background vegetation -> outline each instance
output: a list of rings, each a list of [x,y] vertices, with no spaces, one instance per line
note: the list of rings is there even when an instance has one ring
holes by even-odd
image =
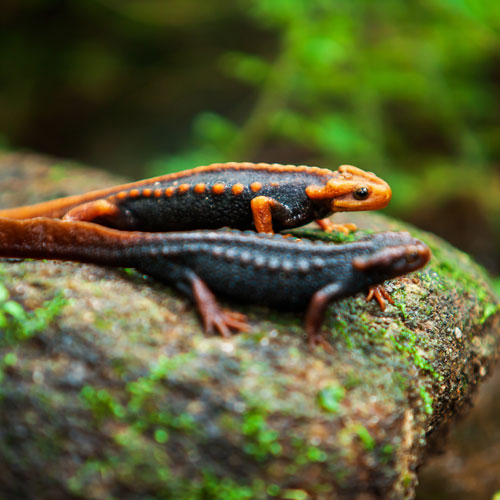
[[[74,158],[137,178],[219,161],[260,161],[313,164],[334,168],[345,162],[376,172],[390,183],[395,194],[389,212],[436,232],[473,254],[493,272],[500,273],[500,3],[487,0],[426,0],[418,2],[351,0],[127,0],[3,0],[0,18],[0,138],[4,148],[28,148],[45,153]]]

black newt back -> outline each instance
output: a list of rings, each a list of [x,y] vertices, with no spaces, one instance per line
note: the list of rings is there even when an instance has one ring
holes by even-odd
[[[340,283],[342,290],[341,296],[351,295],[379,283],[417,268],[427,261],[428,257],[422,256],[412,262],[408,262],[407,254],[418,252],[428,253],[427,247],[406,233],[389,232],[372,235],[356,242],[339,245],[324,242],[294,241],[279,236],[269,237],[263,235],[241,234],[237,232],[195,233],[183,233],[176,244],[166,246],[162,249],[151,247],[155,256],[148,256],[146,251],[137,267],[144,273],[173,284],[182,284],[183,274],[187,269],[197,274],[215,294],[243,302],[266,304],[287,309],[304,308],[313,294],[321,288],[332,283]],[[356,259],[374,259],[374,264],[364,269],[357,268],[352,262]]]
[[[318,174],[315,169],[301,171],[299,166],[294,170],[277,172],[264,170],[243,169],[233,170],[228,168],[189,175],[189,173],[173,180],[160,181],[145,188],[136,188],[112,197],[114,203],[129,212],[138,227],[145,231],[162,231],[196,229],[212,229],[228,226],[239,230],[255,229],[250,203],[254,197],[263,196],[271,198],[283,206],[273,214],[273,227],[275,231],[304,224],[312,220],[322,218],[330,213],[329,203],[314,202],[306,194],[306,188],[312,184],[320,186],[325,184],[329,177],[324,174]],[[106,224],[105,219],[99,222]]]

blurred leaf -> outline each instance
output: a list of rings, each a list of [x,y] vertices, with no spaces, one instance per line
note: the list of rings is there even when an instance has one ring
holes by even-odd
[[[230,121],[221,116],[214,113],[206,112],[198,115],[193,127],[195,137],[199,140],[207,142],[216,147],[220,147],[222,151],[231,141],[233,141],[238,133],[238,128],[233,125]]]
[[[225,73],[244,82],[255,85],[262,83],[268,74],[269,72],[269,64],[261,58],[248,54],[233,52],[225,53],[220,61],[220,65]]]

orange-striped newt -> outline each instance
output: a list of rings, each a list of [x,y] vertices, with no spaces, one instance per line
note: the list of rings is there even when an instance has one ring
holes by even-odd
[[[332,349],[320,333],[325,310],[329,302],[373,287],[389,279],[408,273],[425,265],[431,256],[428,247],[405,232],[388,232],[373,234],[354,242],[343,244],[326,243],[247,232],[231,231],[205,231],[154,233],[115,230],[91,223],[66,221],[47,218],[25,220],[0,219],[0,256],[9,257],[67,260],[115,266],[134,267],[146,274],[175,286],[195,301],[207,331],[215,329],[227,337],[231,330],[248,330],[248,325],[243,315],[221,309],[213,293],[241,302],[264,304],[283,309],[306,309],[305,325],[310,344]]]
[[[337,225],[325,218],[335,212],[379,209],[387,205],[391,197],[391,190],[388,184],[374,174],[349,165],[343,165],[336,171],[314,167],[272,164],[226,163],[206,166],[69,197],[65,197],[28,206],[0,210],[0,217],[23,219],[38,217],[62,218],[67,220],[92,222],[123,230],[137,230],[151,232],[198,229],[212,229],[226,226],[240,230],[253,229],[259,232],[271,233],[300,226],[315,220],[326,230],[338,229],[346,232],[355,229],[355,225]]]

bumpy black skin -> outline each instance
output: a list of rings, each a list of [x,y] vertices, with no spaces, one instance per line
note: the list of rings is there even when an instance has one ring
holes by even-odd
[[[329,284],[337,283],[339,288],[335,298],[345,297],[367,289],[371,286],[412,270],[404,256],[366,270],[358,270],[353,265],[353,258],[374,256],[390,247],[415,245],[416,240],[407,233],[388,232],[376,234],[355,242],[338,245],[305,240],[297,241],[277,235],[271,236],[232,232],[194,232],[190,233],[180,233],[175,236],[165,234],[165,238],[158,246],[154,243],[140,252],[140,258],[132,265],[149,276],[173,284],[189,295],[189,274],[194,273],[218,296],[223,296],[236,301],[263,304],[282,309],[304,309],[314,293]]]
[[[160,232],[165,231],[230,227],[241,230],[255,229],[253,215],[250,205],[252,199],[263,196],[271,198],[275,202],[272,208],[272,224],[275,232],[288,228],[296,227],[327,216],[332,212],[329,199],[312,199],[305,194],[308,186],[325,186],[330,179],[339,177],[339,172],[315,167],[242,163],[212,165],[114,187],[50,201],[31,206],[0,210],[0,217],[23,219],[38,217],[64,217],[70,209],[98,200],[106,200],[119,209],[119,213],[82,219],[117,229]],[[223,184],[223,192],[213,190],[214,184]],[[204,192],[195,191],[195,186],[205,184]],[[169,188],[173,188],[174,193],[169,196],[164,192]],[[244,189],[233,192],[235,183]],[[178,189],[181,185],[188,185],[187,190]],[[260,189],[255,189],[255,182],[261,185]]]
[[[335,293],[328,296],[333,300],[365,290],[370,286],[417,269],[427,262],[429,255],[427,247],[406,233],[387,232],[371,235],[355,242],[340,245],[260,234],[231,231],[204,231],[169,233],[124,232],[85,222],[74,222],[39,218],[22,221],[0,218],[0,256],[66,260],[135,268],[150,276],[175,286],[191,297],[193,277],[200,278],[215,294],[242,302],[266,304],[283,309],[304,308],[315,292],[330,284],[337,284]],[[363,268],[355,263],[368,258],[372,260]]]
[[[189,174],[174,181],[164,181],[150,187],[159,188],[164,192],[170,186],[177,187],[183,183],[190,183],[190,188],[184,194],[176,193],[170,197],[163,195],[158,198],[140,196],[136,198],[128,197],[123,200],[113,201],[122,209],[130,213],[133,227],[138,228],[142,231],[160,231],[219,228],[225,226],[241,230],[254,229],[253,215],[249,208],[251,200],[257,196],[270,197],[279,204],[273,210],[273,227],[276,232],[284,229],[303,225],[315,219],[321,219],[331,213],[329,203],[322,200],[311,200],[306,194],[305,189],[312,184],[323,185],[329,179],[310,172],[275,172],[263,170],[239,170],[236,176],[229,168],[222,171],[210,171],[197,173],[194,181]],[[222,194],[213,194],[212,186],[221,182],[226,186]],[[197,194],[193,188],[198,183],[206,183],[206,190],[204,194]],[[235,183],[242,184],[244,188],[241,194],[233,194],[232,187]],[[250,185],[255,182],[261,183],[262,187],[257,193],[251,190]]]

